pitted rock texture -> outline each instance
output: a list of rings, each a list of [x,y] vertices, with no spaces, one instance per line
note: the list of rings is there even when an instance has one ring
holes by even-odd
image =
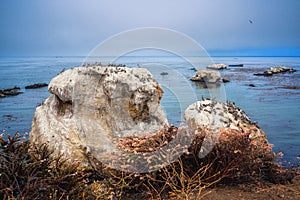
[[[149,71],[143,68],[133,68],[110,66],[91,65],[88,67],[80,67],[68,70],[63,72],[51,80],[48,88],[51,95],[41,106],[37,107],[32,124],[32,129],[30,135],[32,142],[40,144],[45,143],[58,154],[62,154],[66,157],[78,160],[85,159],[82,153],[94,149],[108,151],[111,146],[112,139],[125,136],[129,134],[135,134],[146,133],[151,134],[155,131],[159,130],[168,124],[166,116],[160,104],[163,93],[161,86],[155,81]]]
[[[186,110],[184,116],[185,119],[190,128],[200,131],[203,130],[207,130],[213,134],[226,130],[244,133],[245,132],[250,132],[249,137],[251,139],[256,143],[267,142],[266,136],[263,130],[259,128],[257,124],[251,121],[245,112],[233,103],[224,103],[206,99],[207,100],[198,101],[190,105]]]

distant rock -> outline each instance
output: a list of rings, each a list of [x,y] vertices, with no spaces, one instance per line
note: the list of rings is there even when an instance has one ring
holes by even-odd
[[[17,118],[15,117],[11,114],[6,114],[1,117],[8,119],[6,120],[11,121]]]
[[[205,68],[218,70],[226,69],[227,68],[226,64],[211,64],[213,65],[209,65]]]
[[[227,66],[232,67],[243,67],[243,64],[230,64]]]
[[[25,89],[34,89],[39,88],[46,87],[49,85],[46,83],[36,83],[36,84],[25,86]]]
[[[253,84],[250,84],[247,86],[252,87],[257,87]]]
[[[221,76],[219,72],[214,70],[198,70],[196,73],[196,75],[190,78],[190,80],[199,82],[212,83],[218,83],[222,82],[222,80]]]
[[[262,73],[257,73],[253,75],[260,76],[271,76],[275,74],[291,73],[296,72],[296,70],[292,68],[284,66],[274,66],[276,67],[272,67],[270,68],[266,71]]]
[[[299,90],[300,88],[300,86],[289,85],[285,85],[285,86],[280,87],[284,89]]]
[[[106,152],[110,147],[112,139],[134,134],[152,134],[152,130],[159,130],[168,124],[166,116],[160,104],[163,93],[161,86],[155,81],[149,71],[143,68],[134,68],[92,65],[88,67],[82,67],[66,70],[51,80],[48,89],[51,94],[44,104],[36,108],[32,124],[32,129],[30,135],[31,142],[40,144],[47,143],[52,150],[72,160],[77,160],[86,161],[83,152],[95,149]]]
[[[168,72],[162,72],[159,74],[163,76],[168,75]]]
[[[15,86],[14,88],[10,88],[2,90],[0,90],[0,98],[3,98],[9,96],[14,96],[24,93],[19,91],[20,89],[20,87]]]
[[[194,67],[193,68],[189,68],[191,69],[189,70],[196,71],[198,70]]]
[[[281,73],[288,73],[286,72],[291,73],[296,72],[296,70],[292,68],[284,66],[275,66],[277,67],[272,67],[268,70],[266,71],[269,72],[270,72],[274,74]]]

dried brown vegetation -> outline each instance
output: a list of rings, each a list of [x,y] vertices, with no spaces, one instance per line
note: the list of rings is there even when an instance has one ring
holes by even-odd
[[[89,168],[83,168],[77,163],[71,163],[59,156],[55,156],[48,150],[47,145],[34,146],[17,134],[13,137],[6,135],[1,135],[0,140],[0,199],[131,199],[137,197],[141,199],[160,199],[164,198],[177,199],[199,199],[208,194],[206,188],[213,187],[220,183],[227,184],[255,181],[281,183],[290,182],[296,174],[296,170],[283,170],[280,165],[275,163],[277,156],[273,153],[269,144],[253,142],[249,137],[249,133],[243,133],[229,129],[221,132],[218,136],[219,141],[208,155],[202,159],[198,156],[204,137],[209,134],[209,130],[199,130],[188,150],[175,161],[163,167],[159,170],[146,173],[133,173],[125,172],[104,166],[89,154],[86,155],[91,164]],[[141,138],[133,136],[117,140],[117,146],[135,154],[154,151],[169,143],[179,130],[175,127],[169,127],[155,135]]]

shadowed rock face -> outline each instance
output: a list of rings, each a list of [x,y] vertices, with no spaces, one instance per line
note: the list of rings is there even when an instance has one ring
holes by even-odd
[[[51,94],[42,106],[37,107],[32,124],[31,141],[35,143],[48,143],[51,149],[55,150],[56,153],[63,154],[67,157],[79,159],[84,159],[82,153],[83,149],[105,149],[109,148],[112,138],[121,137],[131,134],[149,133],[150,134],[168,124],[166,116],[160,104],[163,92],[160,85],[155,81],[147,69],[137,68],[97,66],[93,66],[75,68],[63,72],[56,77],[52,79],[48,87]]]

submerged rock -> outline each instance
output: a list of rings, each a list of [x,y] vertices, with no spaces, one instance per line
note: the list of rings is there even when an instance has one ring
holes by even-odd
[[[292,85],[286,85],[279,88],[294,90],[299,90],[300,88],[300,86]]]
[[[162,72],[159,74],[163,76],[168,75],[168,72]]]
[[[227,67],[227,65],[225,64],[211,64],[213,65],[209,65],[205,68],[218,70],[226,69]]]
[[[36,84],[25,86],[25,89],[34,89],[39,88],[46,87],[49,85],[46,83],[36,83]]]
[[[143,68],[133,68],[109,66],[97,66],[93,66],[76,68],[64,71],[56,77],[52,79],[48,87],[51,94],[44,104],[37,108],[33,120],[30,140],[35,143],[46,143],[58,154],[62,154],[66,157],[78,160],[85,160],[83,152],[90,149],[105,150],[109,145],[113,138],[116,138],[134,134],[146,133],[150,134],[154,130],[159,130],[168,124],[166,116],[160,104],[163,93],[161,86],[155,81],[149,71]]]
[[[245,65],[243,64],[230,64],[227,66],[232,67],[243,67]]]
[[[196,75],[190,78],[190,80],[199,82],[212,83],[218,83],[222,82],[222,80],[221,76],[219,72],[214,70],[198,70],[196,73]]]
[[[3,98],[9,96],[15,96],[23,93],[24,92],[20,92],[20,87],[15,86],[14,88],[9,88],[2,90],[0,90],[0,98]]]

